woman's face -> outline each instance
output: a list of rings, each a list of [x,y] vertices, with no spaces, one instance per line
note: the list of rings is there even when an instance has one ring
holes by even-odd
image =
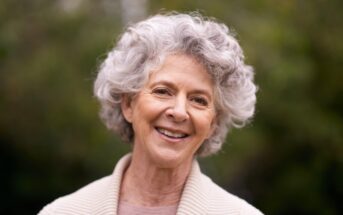
[[[194,155],[205,139],[211,136],[215,122],[215,115],[213,84],[211,79],[204,66],[199,63],[193,58],[186,55],[170,55],[166,59],[162,67],[157,70],[152,72],[142,91],[132,98],[124,97],[122,104],[123,113],[127,121],[132,123],[135,136],[133,154],[135,156],[142,156],[160,167],[167,168],[177,167],[181,164],[190,164]]]

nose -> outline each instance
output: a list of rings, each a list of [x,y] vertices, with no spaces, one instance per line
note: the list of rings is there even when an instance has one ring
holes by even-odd
[[[172,105],[166,110],[166,114],[168,118],[173,120],[175,122],[183,122],[188,120],[189,119],[189,115],[187,109],[187,100],[186,98],[182,96],[177,96],[179,97],[176,97]]]

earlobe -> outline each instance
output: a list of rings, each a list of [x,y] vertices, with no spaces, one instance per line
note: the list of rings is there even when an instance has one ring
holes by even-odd
[[[131,103],[132,99],[126,94],[122,95],[121,103],[121,107],[122,113],[124,117],[128,122],[132,123],[132,110]]]

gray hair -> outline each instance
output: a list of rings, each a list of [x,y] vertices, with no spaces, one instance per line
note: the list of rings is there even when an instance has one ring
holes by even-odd
[[[126,121],[122,113],[120,105],[122,95],[126,94],[133,95],[140,91],[146,82],[152,69],[162,65],[166,56],[172,54],[184,54],[194,57],[199,63],[203,64],[213,79],[215,88],[216,126],[212,136],[204,141],[197,153],[200,156],[206,156],[215,153],[220,150],[230,127],[242,127],[253,117],[255,106],[257,88],[253,81],[253,69],[244,63],[244,56],[240,46],[226,25],[219,23],[212,19],[206,18],[197,13],[187,14],[170,13],[172,14],[158,14],[129,27],[119,39],[116,46],[108,53],[107,57],[101,65],[94,86],[94,92],[101,104],[100,116],[108,128],[118,133],[126,142],[133,142],[134,132],[130,123]]]

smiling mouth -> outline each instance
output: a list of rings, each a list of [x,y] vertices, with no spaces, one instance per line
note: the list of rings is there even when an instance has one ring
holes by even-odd
[[[170,138],[179,139],[187,137],[188,135],[184,133],[177,132],[173,132],[162,128],[156,127],[156,130],[161,134]]]

